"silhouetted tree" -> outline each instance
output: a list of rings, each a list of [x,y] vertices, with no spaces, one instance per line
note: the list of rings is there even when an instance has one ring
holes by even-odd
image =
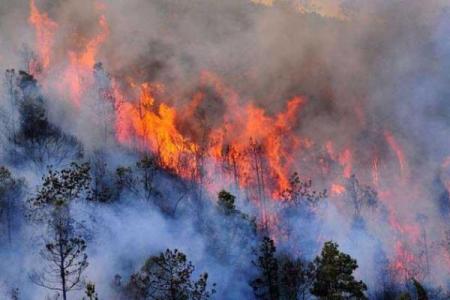
[[[107,202],[112,201],[114,196],[116,195],[113,184],[113,180],[110,175],[107,165],[105,161],[104,154],[98,151],[93,153],[90,159],[90,173],[92,178],[91,182],[92,194],[92,200],[98,202],[104,203]]]
[[[306,299],[308,295],[309,289],[312,284],[312,275],[313,267],[311,263],[308,263],[298,258],[294,259],[289,256],[285,255],[278,259],[280,266],[279,275],[279,279],[280,299],[289,300]]]
[[[194,268],[193,264],[188,260],[185,254],[176,249],[172,251],[168,249],[158,256],[153,256],[149,258],[139,272],[132,275],[128,288],[130,295],[135,299],[173,300],[205,300],[210,298],[215,291],[214,289],[210,291],[207,288],[207,273],[201,274],[198,281],[193,281],[191,278]]]
[[[11,90],[13,102],[18,112],[18,126],[14,126],[14,132],[10,136],[11,140],[17,147],[11,148],[11,159],[18,163],[30,160],[40,168],[45,163],[59,164],[66,159],[75,159],[80,158],[83,153],[82,145],[72,136],[64,133],[57,127],[48,120],[45,102],[40,92],[36,79],[31,75],[23,71],[19,71],[17,75],[14,70],[10,70],[7,74],[8,82],[15,82]]]
[[[256,236],[256,219],[238,210],[235,205],[235,196],[225,190],[221,190],[218,194],[216,205],[216,209],[218,214],[218,218],[201,223],[201,231],[206,236],[208,241],[207,246],[207,250],[215,257],[224,263],[230,264],[234,264],[239,268],[244,267],[240,260],[240,256],[250,255],[253,247]]]
[[[311,289],[311,293],[321,299],[367,299],[364,293],[367,289],[367,286],[361,281],[356,281],[353,275],[354,270],[358,268],[357,262],[347,254],[340,252],[337,244],[330,241],[325,243],[321,253],[314,261],[314,278],[313,285]]]
[[[86,199],[90,199],[90,181],[91,183],[90,167],[88,163],[80,164],[74,162],[67,168],[57,171],[50,169],[47,175],[43,177],[43,182],[36,196],[32,198],[28,201],[31,210],[46,208],[56,208],[62,205],[68,206],[72,201],[83,198]]]
[[[15,217],[20,209],[21,209],[20,200],[24,191],[25,184],[23,179],[18,179],[14,178],[9,170],[5,166],[0,166],[0,220],[5,226],[7,238],[8,243],[11,244],[12,240],[12,236],[13,228],[15,225]]]
[[[217,206],[220,211],[226,215],[228,215],[232,214],[236,212],[235,201],[235,196],[224,190],[223,190],[218,193],[218,197]]]
[[[319,201],[327,197],[327,191],[325,190],[318,192],[312,189],[312,180],[304,181],[300,179],[299,175],[296,171],[289,179],[289,187],[282,191],[280,196],[283,201],[292,206],[292,205],[299,206],[305,208],[312,207],[316,206]]]
[[[426,291],[424,287],[415,279],[413,277],[412,281],[416,291],[417,299],[418,300],[428,300],[428,296]]]
[[[71,202],[77,199],[88,197],[91,178],[89,172],[89,164],[80,165],[73,163],[70,168],[59,171],[49,170],[48,174],[43,178],[43,182],[36,196],[29,200],[31,220],[40,222],[47,221],[48,238],[44,238],[45,246],[40,253],[45,265],[41,271],[34,271],[30,276],[33,283],[51,290],[60,291],[64,300],[67,300],[67,293],[72,290],[81,288],[83,283],[82,274],[87,266],[86,243],[82,236],[77,233],[77,225],[70,215],[70,208]]]
[[[140,160],[136,165],[138,173],[140,183],[142,187],[144,194],[144,199],[149,200],[152,195],[156,192],[154,185],[154,180],[156,173],[157,169],[157,165],[155,160],[149,156],[146,156]]]
[[[354,210],[354,218],[360,218],[363,208],[368,208],[375,209],[378,204],[378,193],[374,189],[369,186],[361,184],[354,174],[348,180],[346,186],[346,190],[349,196],[348,199],[350,200]]]
[[[98,295],[96,291],[95,284],[91,282],[88,282],[85,287],[85,293],[87,297],[87,300],[99,300]],[[85,299],[84,297],[83,299]]]
[[[82,288],[83,281],[82,274],[88,265],[86,250],[86,242],[81,236],[76,234],[73,225],[73,220],[67,216],[67,209],[64,204],[53,211],[53,218],[50,224],[49,228],[51,239],[46,241],[45,247],[40,253],[45,265],[41,271],[35,271],[29,276],[33,283],[51,290],[60,291],[64,300],[67,300],[67,293],[72,290]]]
[[[262,242],[256,254],[258,256],[256,261],[253,261],[253,264],[257,267],[258,271],[258,277],[250,282],[250,286],[253,288],[254,294],[257,299],[271,300],[275,300],[279,299],[280,294],[279,290],[278,281],[278,261],[275,256],[276,248],[273,240],[268,237],[264,237]]]

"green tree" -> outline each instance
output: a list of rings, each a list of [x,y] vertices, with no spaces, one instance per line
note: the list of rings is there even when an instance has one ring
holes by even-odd
[[[90,197],[90,185],[91,181],[90,170],[90,166],[86,163],[82,164],[72,163],[69,168],[63,169],[59,171],[49,170],[47,175],[43,177],[43,182],[36,196],[28,200],[30,211],[33,212],[37,209],[54,208],[62,206],[62,205],[69,206],[72,201],[83,198],[88,200]]]
[[[255,297],[258,299],[271,300],[275,300],[279,299],[278,272],[278,261],[275,256],[276,248],[273,240],[268,237],[264,237],[262,242],[257,252],[256,253],[258,256],[256,261],[253,261],[253,263],[257,268],[259,273],[257,278],[251,281],[250,285],[253,289]]]
[[[347,254],[340,252],[337,244],[330,241],[325,243],[321,253],[314,261],[314,278],[313,285],[310,291],[314,295],[321,299],[339,300],[342,299],[367,299],[364,293],[367,289],[367,286],[361,281],[354,280],[353,272],[358,268],[357,261]]]
[[[128,285],[128,292],[133,299],[175,300],[205,300],[210,298],[215,291],[214,289],[210,291],[207,288],[207,281],[208,277],[207,273],[201,274],[199,280],[195,281],[191,278],[194,271],[194,267],[192,263],[188,261],[186,255],[176,249],[174,250],[167,249],[166,251],[157,256],[150,257],[145,263],[141,270],[131,276],[130,282]]]
[[[289,256],[285,255],[279,258],[280,269],[279,274],[279,279],[280,299],[285,300],[290,300],[305,299],[308,295],[308,290],[312,283],[312,270],[313,268],[312,263],[308,263],[304,261],[299,258],[293,258]]]

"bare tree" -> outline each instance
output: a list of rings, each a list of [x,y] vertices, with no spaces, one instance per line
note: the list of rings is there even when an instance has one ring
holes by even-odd
[[[83,282],[82,273],[88,266],[86,250],[86,242],[81,236],[76,234],[73,227],[73,220],[67,216],[67,209],[64,205],[55,209],[53,219],[49,227],[50,232],[52,239],[47,241],[44,248],[40,254],[46,264],[40,272],[33,272],[30,276],[31,281],[39,286],[52,290],[61,292],[63,300],[67,300],[67,293],[72,290],[83,288]]]
[[[48,238],[44,238],[45,246],[40,253],[45,265],[40,271],[35,271],[29,276],[33,283],[51,290],[60,291],[64,300],[67,300],[67,292],[81,288],[83,282],[82,273],[87,268],[86,242],[78,232],[78,225],[70,214],[70,205],[75,199],[89,198],[89,190],[91,178],[89,172],[89,164],[80,165],[73,163],[70,168],[59,171],[50,170],[47,176],[43,177],[43,183],[36,196],[29,200],[31,219],[37,221],[47,221]]]

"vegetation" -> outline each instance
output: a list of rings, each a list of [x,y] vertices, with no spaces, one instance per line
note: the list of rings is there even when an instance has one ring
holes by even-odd
[[[110,133],[106,123],[102,123],[105,147],[85,150],[77,139],[52,123],[47,111],[46,100],[41,94],[36,80],[30,74],[8,70],[6,77],[9,96],[17,116],[5,123],[6,140],[4,165],[0,165],[0,223],[1,253],[10,253],[17,246],[32,252],[34,260],[26,271],[27,280],[48,293],[47,298],[97,300],[102,299],[175,300],[235,299],[243,295],[250,299],[279,300],[320,299],[332,300],[349,299],[446,299],[445,291],[434,291],[411,275],[400,282],[390,274],[392,261],[380,253],[382,284],[376,291],[370,291],[364,282],[354,277],[358,266],[356,259],[340,251],[337,243],[329,240],[322,245],[313,230],[318,226],[317,209],[327,204],[328,191],[315,192],[311,180],[303,180],[295,172],[279,196],[280,203],[268,203],[264,189],[268,183],[262,146],[252,139],[248,152],[254,162],[257,184],[253,187],[253,198],[236,190],[220,190],[214,202],[202,201],[206,194],[202,189],[206,165],[186,179],[174,176],[173,171],[164,167],[157,154],[119,150],[124,159],[117,162],[108,147],[118,147],[108,137]],[[191,232],[203,255],[187,247],[182,251],[172,247],[160,253],[163,242],[149,245],[146,240],[153,232],[146,226],[131,239],[108,230],[118,227],[129,233],[117,216],[128,206],[145,215],[145,221],[165,222],[176,225],[177,229],[166,230],[175,245],[185,246],[178,228]],[[359,182],[354,175],[348,178],[344,189],[350,218],[362,223],[373,211],[385,209],[374,189]],[[119,259],[109,261],[110,257],[105,256],[108,266],[105,270],[118,270],[110,274],[103,274],[104,270],[93,270],[92,257],[98,258],[122,242],[126,241],[126,255],[117,250]],[[241,179],[235,163],[246,154],[224,149],[230,156],[229,165],[224,166],[232,176],[235,186]],[[30,296],[28,289],[5,280],[8,285],[7,297],[19,300]],[[98,285],[86,281],[86,276],[92,274],[111,279],[109,284],[95,280]],[[96,77],[106,76],[100,64],[95,66]],[[203,269],[199,274],[189,257]],[[113,236],[107,245],[104,231]],[[358,232],[364,232],[364,226],[358,226]],[[211,280],[224,282],[216,286]],[[271,211],[278,219],[267,216]],[[5,255],[4,266],[10,257]],[[108,91],[107,83],[101,90]],[[144,221],[136,218],[137,225]],[[448,248],[447,239],[443,246]]]
[[[167,249],[166,251],[157,256],[153,256],[149,258],[139,272],[132,275],[128,287],[128,293],[134,299],[176,300],[207,300],[215,293],[215,289],[207,290],[208,273],[202,273],[197,281],[192,279],[192,275],[194,271],[194,267],[192,263],[188,261],[186,255],[176,249],[174,250]]]

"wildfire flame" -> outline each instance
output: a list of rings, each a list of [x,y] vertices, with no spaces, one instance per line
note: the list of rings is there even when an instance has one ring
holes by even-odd
[[[343,146],[329,140],[323,145],[317,145],[313,138],[300,135],[297,126],[301,120],[302,108],[307,105],[308,99],[301,96],[292,97],[283,110],[277,113],[269,112],[249,101],[245,101],[217,75],[204,70],[199,76],[199,86],[211,89],[219,97],[220,117],[209,125],[207,113],[202,109],[212,101],[205,89],[200,88],[186,101],[172,101],[167,85],[157,82],[141,82],[135,78],[129,78],[119,84],[114,77],[111,86],[114,104],[116,138],[119,143],[155,154],[161,167],[171,171],[184,179],[199,181],[214,193],[223,188],[245,189],[249,199],[255,202],[262,210],[261,217],[264,223],[277,223],[277,215],[271,215],[264,209],[266,201],[280,199],[280,194],[291,186],[290,175],[295,171],[300,171],[300,175],[309,176],[297,169],[310,149],[320,149],[324,154],[318,161],[321,171],[330,177],[329,184],[332,197],[340,197],[346,193],[345,181],[350,179],[357,168],[357,153],[350,143]],[[70,100],[75,107],[83,106],[83,98],[86,92],[94,83],[92,68],[97,61],[102,46],[107,40],[111,30],[103,13],[104,7],[98,5],[98,33],[75,49],[67,49],[65,67],[61,81],[56,88],[63,95],[68,92]],[[396,257],[391,267],[398,273],[410,275],[408,267],[418,258],[406,248],[404,241],[415,244],[419,238],[420,230],[417,224],[401,224],[391,204],[392,191],[383,186],[383,157],[377,153],[367,164],[373,185],[380,190],[380,197],[388,209],[390,227],[399,235],[395,245]],[[35,29],[37,58],[30,62],[29,71],[36,76],[45,76],[52,67],[54,39],[59,25],[36,7],[35,0],[31,0],[29,22]],[[401,143],[390,130],[386,130],[380,134],[398,162],[399,172],[404,181],[409,179],[408,162]],[[366,123],[364,109],[358,106],[356,112],[362,126]],[[450,158],[443,163],[443,168],[448,169],[450,165]],[[332,172],[334,164],[340,168],[337,175]],[[254,1],[270,5],[274,1]],[[445,184],[450,192],[450,180]],[[188,103],[179,106],[169,103]],[[214,179],[207,182],[203,178]]]

